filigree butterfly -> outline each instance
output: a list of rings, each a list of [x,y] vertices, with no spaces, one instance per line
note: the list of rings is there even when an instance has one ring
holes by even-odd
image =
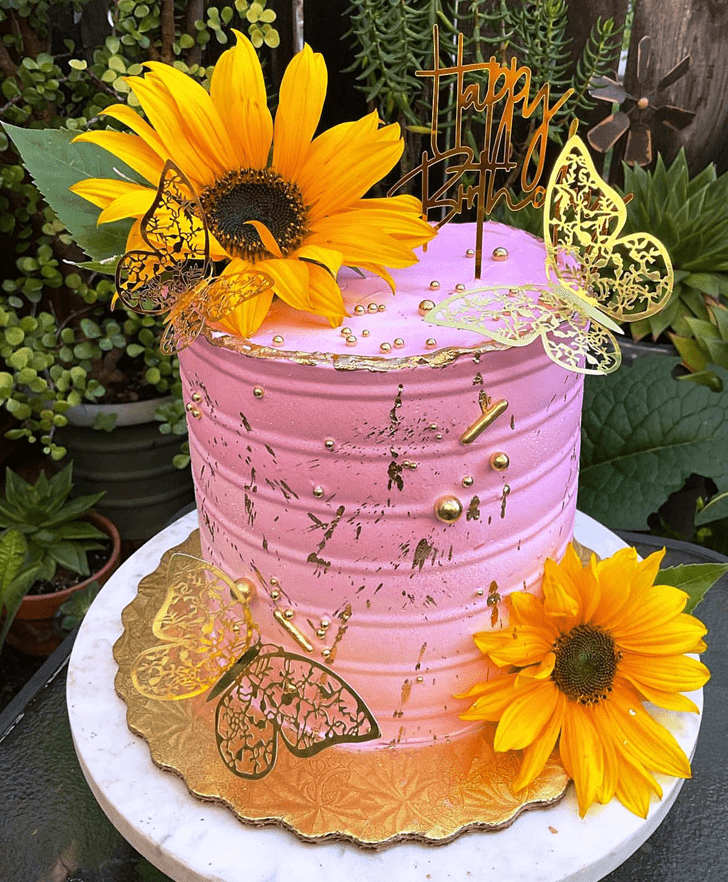
[[[164,167],[153,203],[141,220],[140,233],[149,250],[137,249],[126,252],[119,261],[116,271],[117,294],[124,305],[133,311],[145,314],[160,314],[169,311],[160,346],[161,350],[169,354],[184,348],[196,338],[206,321],[219,321],[240,304],[270,288],[272,280],[261,272],[240,272],[212,278],[211,270],[209,233],[201,205],[192,185],[182,171],[169,159]]]
[[[215,715],[215,734],[220,758],[232,773],[246,779],[264,778],[274,768],[280,740],[296,757],[310,757],[331,746],[343,743],[358,743],[381,737],[377,722],[357,693],[340,676],[313,659],[261,642],[245,592],[219,568],[192,556],[177,553],[171,559],[165,600],[152,622],[153,635],[161,642],[139,654],[132,664],[131,676],[134,687],[146,697],[162,701],[188,699],[211,689],[207,701],[219,698]]]
[[[513,287],[484,287],[452,295],[426,314],[425,319],[432,324],[475,330],[505,346],[526,347],[540,336],[549,358],[570,370],[588,374],[612,372],[621,364],[621,354],[613,332],[622,333],[616,322],[632,322],[652,315],[667,303],[673,288],[673,272],[667,249],[654,237],[643,232],[620,236],[627,214],[625,202],[616,191],[600,178],[581,138],[572,134],[557,160],[546,190],[543,226],[548,284]]]

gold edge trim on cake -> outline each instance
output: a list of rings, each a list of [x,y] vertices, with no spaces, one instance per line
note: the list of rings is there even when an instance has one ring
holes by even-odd
[[[231,775],[218,756],[214,731],[214,704],[203,695],[185,701],[160,701],[143,697],[132,685],[131,666],[138,653],[158,643],[151,624],[164,599],[169,561],[175,552],[199,555],[199,533],[196,529],[184,542],[165,552],[156,570],[140,580],[136,597],[122,611],[123,632],[112,649],[119,668],[115,681],[116,691],[126,703],[129,729],[147,741],[154,764],[181,777],[194,797],[227,805],[241,821],[257,826],[277,826],[288,829],[305,841],[316,842],[339,839],[374,849],[405,840],[444,845],[466,830],[497,830],[509,825],[524,809],[551,805],[563,797],[569,778],[554,756],[538,780],[522,794],[513,794],[510,784],[519,772],[520,758],[517,752],[495,754],[492,749],[492,723],[474,737],[436,744],[430,747],[365,750],[332,748],[308,759],[299,759],[283,750],[271,775],[253,782]]]
[[[424,353],[396,358],[387,358],[376,355],[367,356],[321,352],[307,352],[274,348],[224,334],[215,336],[219,333],[206,326],[200,332],[211,345],[224,349],[257,358],[279,361],[287,361],[307,366],[330,365],[337,370],[367,370],[375,372],[383,372],[406,369],[427,365],[438,368],[446,366],[462,356],[479,356],[487,352],[505,350],[510,348],[494,341],[486,340],[472,347],[446,347],[430,353]]]

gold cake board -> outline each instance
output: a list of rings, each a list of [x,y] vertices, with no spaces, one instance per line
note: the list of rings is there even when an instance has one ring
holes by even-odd
[[[332,747],[310,758],[297,758],[283,748],[271,773],[259,780],[246,780],[231,773],[218,754],[215,731],[215,704],[204,694],[183,701],[161,701],[145,697],[135,689],[131,677],[132,662],[140,653],[160,642],[152,632],[152,621],[165,600],[169,561],[175,551],[200,556],[199,535],[195,529],[181,544],[166,551],[156,569],[140,581],[135,598],[122,612],[123,633],[114,646],[114,656],[119,668],[115,681],[116,692],[126,701],[129,728],[146,740],[155,765],[180,775],[192,795],[202,800],[218,801],[229,807],[241,821],[255,825],[277,825],[289,829],[306,841],[343,839],[371,848],[407,839],[435,844],[448,842],[465,830],[502,828],[512,823],[523,810],[555,804],[564,794],[569,780],[556,755],[552,757],[539,778],[521,793],[514,793],[512,786],[520,768],[521,752],[495,753],[492,749],[494,726],[486,725],[475,735],[425,747],[372,750]]]

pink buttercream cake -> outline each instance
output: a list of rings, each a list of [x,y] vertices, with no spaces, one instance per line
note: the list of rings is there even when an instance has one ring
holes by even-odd
[[[524,348],[501,349],[474,332],[427,324],[419,305],[426,299],[438,302],[456,291],[486,285],[513,286],[544,281],[544,247],[538,239],[501,225],[488,223],[485,230],[482,280],[474,281],[475,227],[447,225],[413,267],[395,272],[396,294],[380,279],[343,271],[340,280],[351,318],[344,323],[348,333],[278,303],[251,342],[218,335],[201,338],[180,354],[185,398],[192,410],[188,425],[204,557],[236,579],[249,578],[258,589],[251,608],[264,640],[329,665],[358,692],[377,720],[383,736],[356,749],[393,744],[422,745],[472,729],[457,716],[469,703],[452,697],[488,675],[471,637],[475,631],[505,626],[503,600],[513,590],[538,591],[545,557],[561,557],[574,531],[583,377],[551,363],[538,341]],[[461,437],[499,400],[508,406],[468,444]],[[496,247],[508,250],[505,261],[491,258]]]

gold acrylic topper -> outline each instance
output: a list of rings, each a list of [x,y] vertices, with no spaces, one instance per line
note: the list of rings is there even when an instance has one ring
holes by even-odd
[[[310,757],[335,744],[364,742],[380,737],[380,728],[360,697],[334,672],[313,660],[260,641],[245,592],[221,570],[198,558],[177,552],[170,561],[165,600],[153,620],[152,631],[161,643],[140,653],[133,661],[130,677],[137,691],[148,698],[164,701],[190,699],[212,688],[207,701],[220,696],[215,712],[215,730],[219,755],[230,772],[244,779],[263,779],[275,766],[279,738],[296,757]]]
[[[609,373],[621,364],[621,353],[612,331],[622,333],[616,321],[632,322],[649,316],[665,306],[673,288],[673,271],[667,250],[655,237],[641,232],[619,237],[626,220],[626,206],[620,195],[600,178],[582,140],[573,133],[558,158],[548,183],[545,202],[543,232],[546,249],[546,285],[525,285],[517,288],[485,287],[448,297],[426,315],[425,320],[433,324],[474,330],[507,346],[526,346],[540,336],[546,352],[553,361],[573,371],[590,374]]]
[[[190,182],[181,170],[170,160],[164,166],[157,193],[150,208],[141,220],[140,233],[150,250],[130,250],[121,257],[116,272],[117,294],[124,305],[133,311],[145,314],[159,314],[169,311],[160,347],[162,351],[170,354],[187,346],[197,337],[206,321],[219,321],[240,304],[270,288],[272,281],[263,273],[242,271],[210,279],[211,268],[209,234],[201,205]]]
[[[434,53],[433,70],[416,71],[417,77],[432,77],[432,108],[430,132],[430,152],[423,152],[421,164],[402,177],[389,191],[390,195],[421,174],[421,197],[425,216],[433,209],[441,209],[446,213],[437,224],[438,229],[466,208],[476,207],[476,243],[475,278],[481,278],[483,227],[485,216],[490,215],[499,201],[504,200],[513,211],[530,204],[541,206],[545,190],[539,183],[544,167],[550,122],[572,94],[572,89],[567,90],[554,104],[550,106],[550,87],[545,83],[531,99],[532,72],[513,58],[507,67],[492,57],[487,62],[463,63],[463,34],[458,35],[456,65],[441,68],[439,30],[436,25],[433,29]],[[520,171],[520,186],[525,197],[515,203],[508,186],[518,168],[512,157],[512,143],[514,116],[519,106],[522,119],[532,119],[531,132]],[[455,89],[453,146],[441,150],[442,133],[440,129],[440,92],[442,88]],[[464,116],[470,109],[483,116],[483,142],[479,152],[464,142]],[[483,95],[478,84],[466,78],[486,74],[487,86]],[[461,179],[466,175],[476,181],[465,188]],[[507,177],[496,190],[498,173]]]

